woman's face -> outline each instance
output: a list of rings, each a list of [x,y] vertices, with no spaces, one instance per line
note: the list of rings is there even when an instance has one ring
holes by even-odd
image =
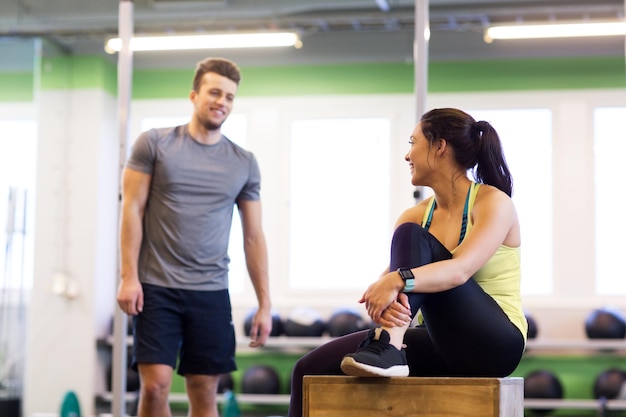
[[[421,125],[417,124],[411,135],[409,140],[410,148],[405,157],[405,159],[409,164],[411,176],[411,182],[413,186],[422,185],[428,185],[424,182],[427,175],[431,172],[434,163],[431,143],[427,139],[423,134],[421,129]]]

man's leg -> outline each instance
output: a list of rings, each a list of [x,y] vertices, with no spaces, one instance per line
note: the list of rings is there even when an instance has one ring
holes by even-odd
[[[155,364],[143,364],[139,363],[138,368],[141,383],[140,386],[140,394],[138,410],[139,417],[170,417],[171,413],[168,400],[171,384],[173,370],[169,365]]]
[[[189,374],[185,376],[187,394],[188,394],[190,408],[189,413],[189,417],[218,417],[217,396],[217,390],[219,375],[205,375]]]

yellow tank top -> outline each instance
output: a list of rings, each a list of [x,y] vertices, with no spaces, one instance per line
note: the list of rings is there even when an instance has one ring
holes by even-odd
[[[520,248],[517,248],[501,245],[489,261],[479,270],[474,274],[473,278],[485,292],[494,298],[514,325],[519,328],[526,341],[528,325],[522,309],[520,283],[521,279]],[[468,219],[465,233],[461,232],[461,243],[465,235],[471,231],[472,226],[471,213],[480,185],[473,182],[468,193],[466,206]],[[431,197],[426,208],[421,225],[429,225],[436,205],[434,197]]]

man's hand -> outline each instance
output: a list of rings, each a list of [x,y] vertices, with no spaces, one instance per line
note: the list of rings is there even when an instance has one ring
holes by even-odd
[[[253,316],[249,335],[251,340],[249,346],[252,347],[261,347],[265,345],[272,329],[272,317],[270,309],[266,308],[259,308]]]
[[[133,315],[137,315],[142,311],[144,302],[143,295],[143,290],[140,282],[136,279],[126,279],[121,281],[118,291],[117,300],[119,306],[126,314]]]

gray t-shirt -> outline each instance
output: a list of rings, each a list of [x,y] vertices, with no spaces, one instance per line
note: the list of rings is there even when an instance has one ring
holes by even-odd
[[[209,291],[228,289],[228,270],[229,258],[227,253],[234,206],[239,200],[258,200],[260,196],[260,171],[254,155],[232,142],[224,136],[215,145],[203,145],[194,140],[188,133],[187,125],[170,128],[153,129],[141,134],[134,145],[126,167],[149,174],[152,178],[143,224],[144,233],[139,257],[138,274],[141,282],[173,288]]]

